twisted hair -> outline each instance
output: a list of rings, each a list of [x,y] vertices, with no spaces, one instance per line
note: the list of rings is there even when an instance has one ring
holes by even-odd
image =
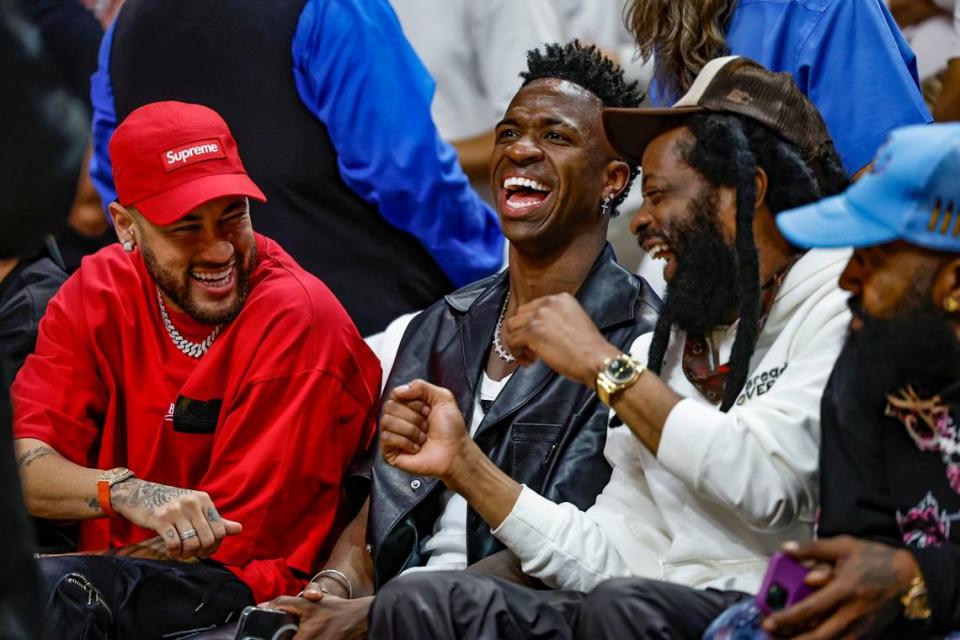
[[[764,126],[751,119],[731,114],[694,115],[686,123],[693,136],[693,142],[681,145],[680,154],[683,161],[698,172],[711,187],[727,186],[736,189],[737,200],[735,252],[737,256],[737,294],[740,320],[730,359],[730,372],[727,378],[721,410],[726,411],[734,404],[746,381],[760,328],[761,306],[761,284],[759,274],[759,259],[753,233],[756,187],[755,176],[758,165],[768,176],[765,201],[774,214],[812,202],[843,190],[848,180],[832,143],[823,146],[806,160],[798,148]],[[672,320],[661,315],[654,332],[648,358],[650,369],[660,372],[669,341]]]
[[[620,66],[607,57],[594,45],[583,46],[578,39],[563,45],[558,43],[546,44],[543,50],[535,49],[527,52],[527,70],[520,73],[524,86],[535,80],[543,78],[558,78],[574,83],[596,96],[605,107],[638,107],[644,96],[636,81],[628,83]],[[630,177],[625,187],[612,202],[611,217],[619,214],[617,207],[626,199],[632,183],[639,173],[639,167],[630,165]]]
[[[661,91],[661,97],[671,103],[688,90],[696,76],[707,62],[728,52],[725,32],[736,5],[736,0],[632,0],[625,12],[624,21],[634,37],[640,52],[644,58],[654,57],[654,78]]]

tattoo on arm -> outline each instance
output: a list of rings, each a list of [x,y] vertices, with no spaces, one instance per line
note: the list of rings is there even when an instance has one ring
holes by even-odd
[[[36,460],[57,452],[49,446],[41,446],[27,451],[20,456],[17,461],[17,466],[18,470],[28,467]]]
[[[97,498],[93,498],[88,502],[88,506],[95,512],[100,512],[101,508],[99,502]]]
[[[115,503],[140,507],[152,514],[159,508],[181,496],[192,492],[188,490],[136,479],[130,479],[115,486],[116,496],[112,497]]]

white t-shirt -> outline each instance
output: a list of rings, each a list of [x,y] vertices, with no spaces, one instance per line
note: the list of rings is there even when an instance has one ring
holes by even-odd
[[[467,543],[466,536],[467,502],[459,494],[447,489],[442,496],[443,511],[435,523],[433,534],[424,540],[421,547],[421,554],[428,559],[424,566],[411,568],[403,573],[421,570],[461,570],[467,568]],[[475,434],[485,415],[482,406],[483,402],[493,402],[505,386],[512,374],[499,381],[494,381],[484,371],[479,393],[475,399],[470,430],[471,438]]]

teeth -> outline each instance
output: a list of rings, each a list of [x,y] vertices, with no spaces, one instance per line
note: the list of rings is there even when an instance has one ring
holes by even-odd
[[[533,180],[520,177],[511,177],[504,180],[503,184],[503,188],[506,189],[513,187],[520,187],[543,192],[549,192],[549,188]]]
[[[647,249],[648,254],[655,258],[660,257],[664,253],[670,251],[670,247],[665,244],[656,244]]]
[[[224,279],[230,274],[232,267],[224,270],[224,271],[216,273],[209,273],[191,272],[192,276],[200,280],[207,281],[214,281]]]

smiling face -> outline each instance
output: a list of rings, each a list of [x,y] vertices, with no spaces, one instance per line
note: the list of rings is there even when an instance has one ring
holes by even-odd
[[[654,257],[665,260],[664,273],[667,287],[662,314],[667,315],[676,327],[692,333],[703,333],[730,322],[736,317],[739,299],[737,254],[734,248],[736,208],[733,189],[712,186],[683,160],[684,145],[692,144],[692,136],[687,128],[677,128],[651,141],[643,157],[643,205],[631,222],[631,230],[636,234],[641,247]]]
[[[629,178],[629,166],[616,158],[603,133],[601,118],[602,102],[587,90],[573,83],[553,78],[533,80],[518,92],[496,130],[496,144],[490,160],[491,177],[502,229],[512,245],[524,254],[541,255],[553,253],[565,246],[578,234],[605,234],[607,220],[599,216],[602,199],[607,195],[614,197],[623,190]]]
[[[247,198],[229,196],[209,201],[170,225],[155,226],[134,210],[126,210],[116,204],[111,206],[121,239],[127,239],[126,233],[132,233],[143,254],[147,270],[171,304],[185,312],[198,321],[210,324],[227,323],[238,315],[249,291],[249,277],[255,263],[256,247]]]
[[[683,230],[695,226],[699,214],[712,220],[719,240],[732,247],[735,236],[735,221],[736,213],[735,190],[724,187],[712,188],[699,172],[688,165],[684,158],[684,152],[695,140],[687,127],[678,127],[658,136],[647,146],[643,156],[643,203],[631,222],[631,230],[637,237],[641,247],[653,257],[665,260],[664,277],[668,283],[676,276],[679,262],[694,256],[680,256]]]

